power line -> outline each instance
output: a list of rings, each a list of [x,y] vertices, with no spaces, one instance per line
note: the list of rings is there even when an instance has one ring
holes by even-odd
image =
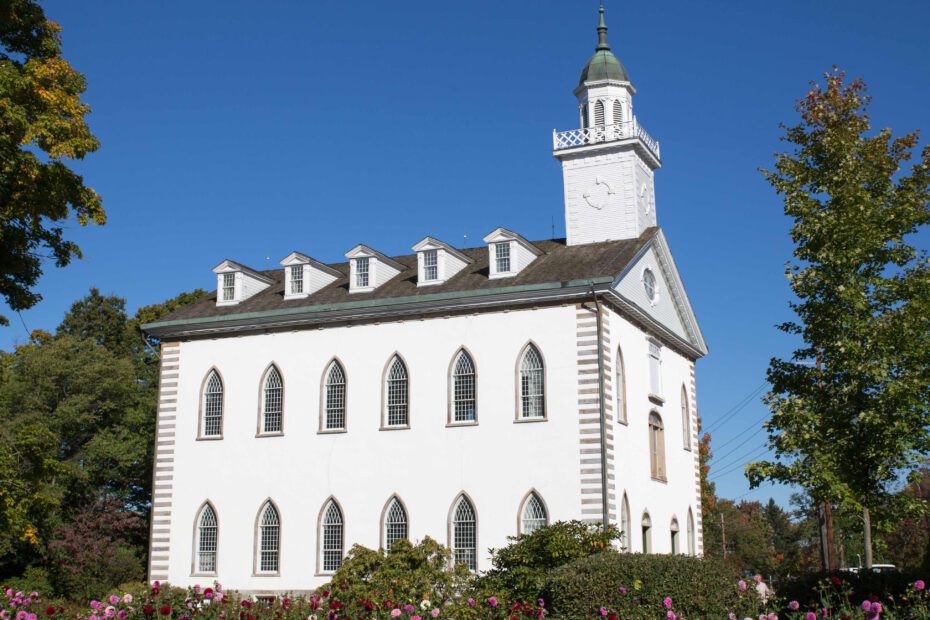
[[[768,385],[767,381],[764,381],[745,396],[726,412],[724,413],[722,417],[707,427],[704,431],[710,433],[717,429],[747,406]]]
[[[757,431],[742,441],[744,442],[760,433],[765,427],[759,425],[767,419],[771,415],[767,413],[766,415],[754,421],[741,431],[718,446],[712,446],[712,449],[719,450],[729,445],[750,431],[754,429]],[[733,449],[729,452],[719,456],[715,456],[715,459],[723,459],[729,454],[733,452]],[[739,449],[740,445],[735,448]]]
[[[732,466],[709,477],[708,480],[716,480],[736,471],[743,467],[750,461],[768,451],[768,446],[765,445],[741,456]]]

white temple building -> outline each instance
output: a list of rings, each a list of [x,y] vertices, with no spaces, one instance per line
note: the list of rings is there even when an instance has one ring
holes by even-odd
[[[491,221],[481,247],[458,248],[411,226],[411,254],[389,257],[367,244],[356,243],[339,263],[324,262],[297,250],[286,255],[275,270],[255,270],[229,259],[215,266],[216,292],[143,328],[161,343],[162,358],[149,564],[149,578],[184,586],[218,580],[226,587],[257,593],[306,591],[327,581],[353,544],[389,548],[397,539],[431,537],[453,548],[455,558],[477,572],[489,568],[488,549],[556,520],[612,521],[624,531],[623,549],[633,552],[702,554],[695,362],[708,351],[656,215],[654,176],[661,163],[659,146],[633,116],[634,86],[608,44],[602,7],[596,48],[575,88],[580,128],[554,133],[553,153],[563,170],[566,239],[532,241]]]

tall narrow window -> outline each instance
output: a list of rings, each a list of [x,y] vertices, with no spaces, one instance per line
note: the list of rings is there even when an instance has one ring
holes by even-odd
[[[600,126],[605,124],[605,109],[603,101],[597,101],[595,105],[595,113],[594,111],[595,125]]]
[[[201,436],[206,437],[220,437],[222,433],[223,398],[223,386],[222,381],[218,373],[214,370],[212,370],[204,386],[202,410],[203,411],[201,432]]]
[[[649,356],[650,386],[651,394],[661,397],[662,393],[661,372],[661,346],[654,342],[649,341]]]
[[[407,370],[403,362],[399,357],[395,356],[390,364],[386,378],[385,392],[386,402],[386,427],[406,426],[409,422],[408,411],[408,375]]]
[[[590,126],[589,119],[588,105],[581,105],[581,112],[582,128],[587,128]]]
[[[687,536],[688,554],[693,556],[696,555],[695,538],[695,527],[693,515],[691,508],[689,506],[686,528],[687,526]]]
[[[476,379],[475,366],[471,357],[463,350],[458,354],[453,367],[452,383],[453,409],[453,422],[470,422],[476,420]]]
[[[362,288],[369,286],[369,273],[370,259],[367,257],[361,257],[356,259],[356,286]]]
[[[511,271],[511,246],[510,242],[499,242],[495,244],[496,273],[507,273]]]
[[[262,573],[277,573],[279,569],[280,529],[280,520],[278,512],[274,505],[268,501],[260,514],[258,538],[258,550],[259,554],[257,572]]]
[[[545,414],[545,402],[544,367],[541,354],[535,346],[530,344],[526,349],[521,362],[520,370],[521,410],[520,414],[522,418],[543,418]]]
[[[642,545],[643,553],[652,553],[651,536],[651,520],[648,513],[644,513],[642,521]]]
[[[685,386],[683,384],[681,391],[682,428],[683,434],[683,445],[686,450],[691,450],[692,445],[690,417],[690,411],[687,393]]]
[[[424,278],[425,281],[434,281],[438,279],[438,250],[426,250],[423,254]]]
[[[345,428],[346,422],[346,378],[344,370],[338,361],[333,361],[328,370],[324,387],[324,430],[341,430]]]
[[[632,541],[632,529],[629,503],[626,494],[624,493],[621,506],[621,535],[620,542],[621,550],[626,551],[632,551],[631,545]]]
[[[408,537],[408,523],[406,511],[397,497],[393,497],[389,503],[384,516],[384,530],[383,537],[385,550],[389,551],[394,543],[399,540],[406,540]]]
[[[465,496],[461,496],[458,501],[453,512],[452,521],[452,546],[456,562],[464,564],[472,571],[477,570],[477,527],[475,510],[471,503]]]
[[[280,433],[282,429],[283,397],[283,384],[281,376],[276,366],[271,366],[266,376],[263,388],[262,415],[262,433]]]
[[[547,525],[548,521],[547,512],[543,503],[539,496],[534,492],[527,497],[521,515],[521,534],[527,535]]]
[[[666,480],[665,465],[664,434],[664,428],[660,417],[657,413],[653,412],[649,414],[649,436],[650,468],[652,477],[661,480]]]
[[[680,553],[679,542],[679,527],[677,519],[673,517],[670,527],[670,551],[672,555],[678,554]]]
[[[235,273],[225,273],[223,276],[223,282],[222,299],[225,301],[231,301],[235,300]]]
[[[290,291],[293,294],[300,294],[304,292],[304,283],[303,276],[304,270],[303,265],[292,265],[290,268],[290,282],[291,286]]]
[[[622,105],[620,100],[613,100],[612,110],[613,122],[616,125],[623,123],[623,116]]]
[[[330,500],[324,510],[321,526],[320,539],[322,543],[322,560],[321,564],[323,572],[334,572],[341,566],[343,554],[343,516],[338,506],[334,501]]]
[[[625,391],[626,391],[625,371],[621,349],[618,348],[616,358],[615,370],[616,374],[615,388],[616,392],[616,410],[617,420],[623,423],[627,423],[626,399]]]
[[[195,567],[198,574],[211,574],[216,572],[217,544],[217,520],[215,512],[211,505],[207,503],[203,507],[200,513],[197,524],[197,534]]]

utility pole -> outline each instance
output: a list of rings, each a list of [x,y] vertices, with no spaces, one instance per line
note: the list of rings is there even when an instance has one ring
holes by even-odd
[[[726,560],[727,556],[727,548],[725,526],[724,516],[721,512],[720,518],[721,532],[722,547],[722,551],[723,559]]]

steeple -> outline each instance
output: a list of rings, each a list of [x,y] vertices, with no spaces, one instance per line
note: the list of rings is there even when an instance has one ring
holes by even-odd
[[[583,68],[580,78],[578,88],[582,88],[585,82],[592,81],[612,80],[622,82],[630,82],[629,76],[626,69],[613,52],[607,40],[607,28],[604,8],[602,4],[599,8],[599,21],[597,29],[598,41],[595,52],[589,59]]]
[[[606,38],[607,28],[604,15],[604,8],[602,2],[599,8],[599,22],[597,30],[598,34],[598,44],[596,50],[603,50],[610,51],[610,48]]]

